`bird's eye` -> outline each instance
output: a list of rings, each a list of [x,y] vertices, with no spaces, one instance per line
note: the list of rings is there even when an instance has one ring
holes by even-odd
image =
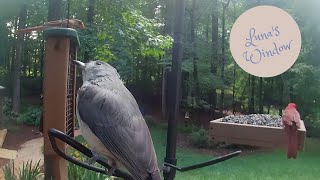
[[[101,65],[102,63],[97,61],[96,64],[97,65]]]

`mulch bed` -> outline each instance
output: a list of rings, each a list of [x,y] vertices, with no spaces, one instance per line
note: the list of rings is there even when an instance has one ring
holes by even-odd
[[[2,148],[13,150],[18,150],[22,144],[30,140],[38,138],[42,136],[37,132],[39,132],[37,127],[22,125],[17,125],[15,126],[10,126],[10,128],[8,128],[8,131],[3,145]],[[11,160],[0,158],[0,168]]]

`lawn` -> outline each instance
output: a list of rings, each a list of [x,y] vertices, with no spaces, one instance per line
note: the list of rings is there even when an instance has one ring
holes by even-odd
[[[284,150],[280,150],[270,153],[258,153],[254,155],[241,156],[215,165],[200,169],[182,173],[177,172],[176,180],[181,179],[185,180],[190,179],[212,179],[231,180],[252,179],[256,180],[261,179],[265,180],[269,179],[272,180],[279,179],[283,180],[303,179],[303,180],[310,179],[320,179],[320,140],[316,139],[307,138],[305,152],[300,153],[298,159],[294,160],[287,160]],[[194,163],[210,159],[211,157],[207,155],[203,155],[192,152],[185,149],[178,148],[177,151],[178,165],[181,166],[190,165]],[[160,161],[163,161],[165,149],[165,131],[157,128],[151,129],[158,157]]]
[[[309,180],[320,179],[320,140],[318,139],[307,138],[305,150],[298,155],[298,159],[294,160],[288,160],[284,150],[277,150],[273,152],[259,153],[252,155],[239,156],[219,164],[188,172],[177,172],[176,180],[184,180],[193,179],[198,180],[205,179],[238,180],[246,180],[250,179],[257,180],[261,179],[266,180],[295,180],[293,179]],[[184,166],[208,160],[213,157],[203,154],[198,154],[187,149],[178,148],[177,150],[178,166]],[[166,131],[164,128],[156,127],[152,127],[150,130],[153,138],[155,147],[159,161],[162,163],[165,155]]]

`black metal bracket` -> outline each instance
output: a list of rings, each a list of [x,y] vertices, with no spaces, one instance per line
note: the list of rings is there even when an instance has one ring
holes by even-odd
[[[183,172],[197,169],[201,168],[215,164],[216,164],[229,159],[234,157],[240,154],[241,152],[242,151],[237,151],[214,159],[204,162],[192,165],[191,166],[179,167],[176,166],[165,162],[164,165],[165,166],[172,168],[181,172]]]
[[[100,173],[107,174],[107,173],[106,169],[110,169],[111,169],[107,162],[103,161],[102,159],[98,159],[96,162],[106,168],[105,169],[101,168],[81,162],[70,156],[64,152],[60,150],[57,144],[56,138],[60,140],[69,145],[83,154],[89,158],[90,158],[94,155],[93,154],[91,150],[75,140],[75,139],[56,129],[51,128],[53,129],[49,129],[48,134],[51,145],[54,151],[60,156],[66,160],[84,168]],[[164,167],[165,165],[164,171],[170,171],[170,167],[181,172],[183,172],[197,169],[212,165],[227,160],[236,156],[240,154],[241,152],[242,151],[237,151],[232,153],[231,153],[211,160],[189,166],[182,167],[178,167],[174,165],[164,162]],[[134,179],[131,175],[118,169],[114,171],[113,176],[123,178],[127,180],[132,180]]]
[[[49,129],[48,134],[51,145],[54,151],[60,156],[66,160],[84,168],[97,172],[105,174],[107,174],[106,170],[107,168],[108,170],[112,168],[108,165],[108,163],[100,159],[99,158],[96,162],[106,168],[106,169],[104,169],[85,163],[81,162],[61,151],[57,145],[56,138],[64,142],[80,152],[86,156],[90,158],[94,155],[93,154],[91,150],[75,140],[71,137],[60,131],[52,128],[53,129]],[[128,180],[132,180],[134,179],[131,175],[118,169],[113,172],[112,176],[119,177]]]

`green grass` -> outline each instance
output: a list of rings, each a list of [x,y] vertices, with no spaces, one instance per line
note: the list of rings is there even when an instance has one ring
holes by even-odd
[[[177,172],[176,180],[185,180],[192,179],[198,180],[205,179],[238,180],[257,180],[261,179],[266,180],[279,180],[277,179],[285,180],[302,179],[300,180],[315,179],[320,179],[320,140],[307,138],[305,150],[298,155],[298,159],[294,160],[289,160],[286,158],[286,154],[284,150],[276,150],[275,152],[265,153],[258,153],[254,155],[240,156],[215,165],[187,172]],[[186,149],[177,148],[177,152],[178,166],[185,166],[211,159],[213,156],[198,154]],[[165,150],[166,132],[158,128],[152,128],[151,130],[159,162],[163,162]]]
[[[289,160],[286,158],[286,154],[284,150],[277,150],[273,152],[263,153],[259,153],[252,155],[240,156],[215,165],[187,172],[177,172],[175,180],[199,180],[203,179],[230,180],[297,180],[308,180],[319,179],[320,175],[320,139],[315,139],[307,138],[305,151],[298,154],[298,159],[294,160]],[[187,149],[178,148],[177,151],[178,166],[185,166],[209,160],[214,157],[203,154],[198,154]],[[160,165],[162,163],[165,155],[166,137],[166,131],[164,126],[153,127],[150,128],[159,162]],[[78,138],[79,141],[84,139]]]

